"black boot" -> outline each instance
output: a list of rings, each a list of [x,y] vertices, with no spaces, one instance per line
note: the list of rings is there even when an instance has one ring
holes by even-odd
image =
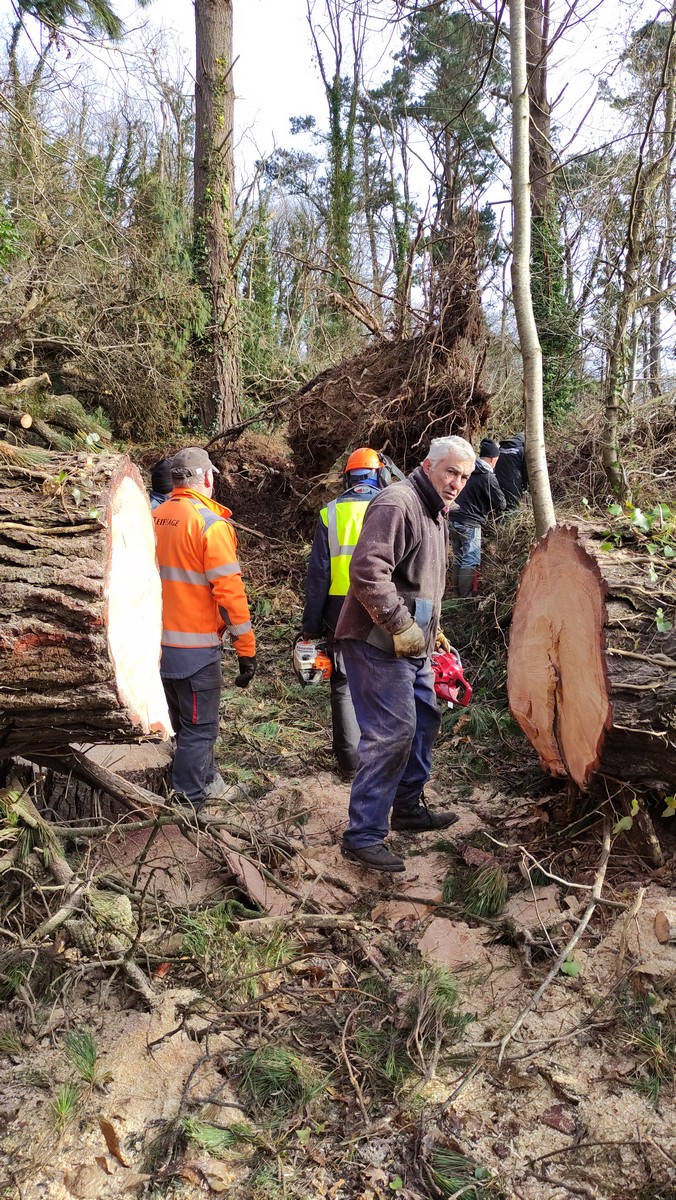
[[[442,830],[456,822],[459,818],[458,814],[450,811],[433,813],[428,807],[422,793],[419,802],[414,808],[397,810],[393,808],[391,816],[391,831],[413,833]]]
[[[405,863],[401,857],[393,853],[381,842],[361,848],[353,848],[342,845],[342,854],[348,860],[378,871],[391,873],[405,871]]]

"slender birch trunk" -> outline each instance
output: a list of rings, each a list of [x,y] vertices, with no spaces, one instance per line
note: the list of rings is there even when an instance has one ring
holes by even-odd
[[[544,440],[542,355],[533,309],[530,270],[531,242],[531,212],[529,166],[529,105],[526,54],[525,0],[510,0],[511,89],[512,103],[512,192],[513,226],[512,289],[523,367],[523,376],[527,464],[537,537],[542,537],[556,522],[550,487]]]

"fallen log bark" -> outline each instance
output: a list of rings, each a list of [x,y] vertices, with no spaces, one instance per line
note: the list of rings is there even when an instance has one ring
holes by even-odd
[[[170,722],[159,674],[161,619],[161,586],[155,560],[154,532],[148,502],[139,473],[126,457],[117,455],[40,455],[32,470],[29,451],[0,445],[0,758],[64,748],[72,742],[130,741],[151,733],[169,737]]]
[[[508,656],[508,692],[510,709],[540,756],[542,767],[555,776],[569,776],[584,790],[596,776],[608,776],[623,783],[672,792],[676,784],[676,582],[671,560],[652,558],[638,540],[615,547],[604,531],[582,525],[554,527],[535,547],[521,577],[515,603]]]

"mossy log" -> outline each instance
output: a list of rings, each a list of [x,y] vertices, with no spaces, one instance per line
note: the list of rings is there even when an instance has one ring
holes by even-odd
[[[54,454],[0,444],[0,758],[60,749],[74,742],[123,742],[154,733],[164,738],[170,734],[170,723],[159,673],[161,622],[161,587],[156,563],[154,533],[148,501],[140,475],[129,459],[122,455]]]
[[[41,404],[42,414],[51,426],[56,425],[82,437],[93,434],[102,442],[110,442],[112,435],[86,412],[79,400],[70,394],[45,396]]]
[[[644,543],[635,538],[616,547],[603,530],[584,525],[554,527],[535,547],[520,579],[512,621],[508,662],[508,692],[511,711],[537,751],[544,769],[556,776],[568,776],[586,790],[601,775],[634,786],[672,793],[676,789],[676,584],[676,574],[670,560],[648,554]]]

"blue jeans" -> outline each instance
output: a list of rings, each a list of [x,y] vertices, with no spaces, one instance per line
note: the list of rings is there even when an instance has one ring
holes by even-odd
[[[215,777],[214,747],[219,730],[219,713],[221,693],[221,665],[219,660],[205,666],[189,677],[181,679],[162,678],[172,724],[176,734],[176,746],[171,781],[173,790],[184,795],[195,804],[200,804],[204,799],[205,788]]]
[[[354,640],[342,640],[340,644],[356,716],[361,733],[359,744],[359,767],[351,789],[348,826],[343,837],[343,845],[352,848],[362,848],[382,843],[389,831],[390,810],[406,811],[416,807],[430,774],[432,747],[440,725],[440,714],[435,695],[429,658],[398,658],[367,643]]]
[[[455,524],[450,522],[450,533],[453,551],[454,565],[460,569],[479,567],[481,560],[481,527],[473,527],[460,523]]]

